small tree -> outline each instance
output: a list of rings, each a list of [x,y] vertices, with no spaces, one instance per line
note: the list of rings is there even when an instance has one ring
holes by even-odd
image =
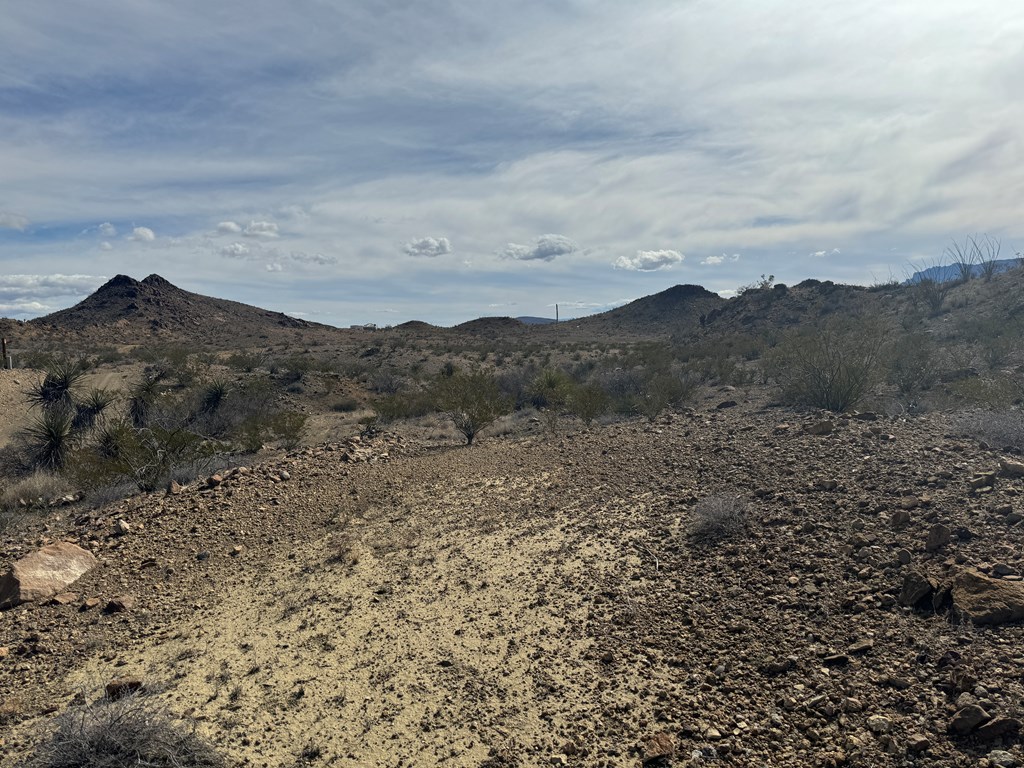
[[[451,420],[457,430],[466,437],[467,444],[471,445],[477,434],[501,416],[511,412],[511,401],[501,393],[495,377],[485,372],[466,373],[456,372],[448,376],[442,375],[435,383],[433,393],[433,401],[437,409]]]

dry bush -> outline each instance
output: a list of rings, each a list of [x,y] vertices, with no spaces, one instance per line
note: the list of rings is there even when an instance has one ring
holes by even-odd
[[[1024,451],[1024,413],[1017,410],[1006,410],[1004,411],[979,411],[960,414],[956,419],[957,425],[960,430],[999,449],[1012,449]]]
[[[722,495],[713,495],[701,499],[692,509],[686,531],[692,539],[698,542],[711,542],[731,537],[740,533],[746,528],[747,510],[745,502],[737,497]]]
[[[38,471],[6,487],[0,494],[0,530],[4,529],[15,520],[23,515],[48,509],[51,501],[61,497],[69,492],[68,483],[58,475],[45,471]]]
[[[225,760],[191,728],[179,722],[159,699],[143,694],[132,694],[118,699],[102,698],[92,703],[69,709],[56,719],[52,735],[37,750],[35,754],[21,764],[21,768],[135,768],[142,765],[157,768],[184,768],[227,765]]]

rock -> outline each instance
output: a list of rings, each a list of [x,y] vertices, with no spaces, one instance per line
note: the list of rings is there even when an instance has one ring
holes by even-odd
[[[207,478],[206,483],[207,488],[215,488],[220,486],[223,482],[223,477],[219,474],[215,474]]]
[[[970,704],[963,707],[956,712],[949,723],[949,730],[954,733],[962,736],[966,735],[990,718],[989,714],[978,704]]]
[[[118,536],[122,536],[130,533],[132,529],[129,523],[122,519],[118,519],[114,526],[114,535]]]
[[[14,563],[9,572],[0,579],[0,608],[16,605],[26,602],[45,599],[61,592],[97,565],[97,560],[92,553],[72,543],[62,542],[45,546]]]
[[[921,569],[911,568],[904,573],[904,578],[899,600],[900,604],[910,607],[916,607],[927,599],[935,589],[935,585]]]
[[[63,592],[52,597],[48,602],[48,604],[59,605],[67,605],[77,601],[78,597],[77,594],[70,592]]]
[[[676,748],[674,736],[668,732],[663,731],[652,736],[645,740],[643,746],[642,762],[643,766],[650,766],[661,762],[665,762],[674,757]]]
[[[890,526],[894,529],[900,529],[905,527],[910,524],[912,518],[909,510],[901,508],[901,509],[894,511],[890,518]]]
[[[0,646],[0,660],[8,657],[10,653],[9,647],[4,646]]]
[[[848,653],[852,655],[860,655],[865,654],[872,650],[874,646],[873,640],[865,639],[852,644],[848,649]]]
[[[972,568],[964,568],[957,571],[952,580],[951,591],[953,605],[958,614],[977,624],[999,624],[1024,620],[1024,582],[1011,581],[990,578]]]
[[[735,407],[739,404],[734,400],[726,400],[716,405],[716,409],[721,410]]]
[[[893,727],[892,721],[888,718],[881,715],[873,715],[868,718],[866,723],[869,730],[879,735],[889,733]]]
[[[176,481],[175,480],[171,480],[167,487],[166,493],[170,496],[180,494],[183,490],[183,486]]]
[[[1024,477],[1024,463],[1006,459],[1004,459],[999,461],[1000,473],[1005,477],[1016,478],[1020,478]]]
[[[897,561],[902,565],[908,565],[912,560],[912,555],[910,551],[904,548],[902,548],[896,552],[897,557]]]
[[[1019,764],[1017,760],[1011,753],[1004,750],[992,750],[987,756],[990,765],[996,768],[1016,768]]]
[[[916,496],[912,495],[908,495],[902,497],[899,501],[900,510],[911,510],[921,506],[921,500]]]
[[[99,606],[102,601],[97,597],[86,598],[81,607],[81,610],[90,610],[95,608]]]
[[[948,544],[951,540],[951,531],[949,527],[940,523],[936,523],[930,528],[925,544],[926,551],[933,552],[942,548]]]
[[[849,656],[845,654],[835,654],[824,657],[821,662],[827,667],[843,667],[848,665],[850,661]]]
[[[291,479],[291,476],[289,472],[285,470],[281,470],[277,475],[279,479],[283,481],[287,481]]]
[[[231,548],[229,554],[233,557],[237,557],[244,553],[244,547],[240,545],[236,545]]]
[[[993,741],[996,739],[1011,735],[1015,735],[1019,733],[1021,729],[1021,723],[1018,719],[1009,717],[999,716],[992,719],[976,729],[973,736],[983,741]]]
[[[134,609],[136,605],[136,597],[129,595],[121,595],[110,600],[105,607],[105,612],[112,613],[128,612]]]
[[[927,735],[919,733],[915,733],[908,737],[907,742],[907,747],[909,751],[919,753],[927,751],[931,745],[931,741]]]
[[[106,684],[105,689],[107,697],[111,699],[119,699],[131,694],[142,690],[144,686],[140,679],[131,677],[119,677],[112,680]]]
[[[835,424],[827,419],[804,426],[804,430],[807,434],[814,435],[824,435],[831,434],[834,430]]]

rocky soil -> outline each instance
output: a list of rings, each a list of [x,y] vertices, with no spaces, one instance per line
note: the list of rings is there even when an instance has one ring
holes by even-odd
[[[638,765],[849,766],[1013,766],[1024,759],[1018,737],[1024,702],[1024,626],[1019,623],[976,624],[964,618],[967,597],[950,587],[965,573],[1012,591],[1021,584],[1024,479],[999,468],[1004,455],[958,435],[940,414],[909,420],[832,419],[749,403],[717,408],[714,400],[699,409],[644,423],[483,441],[472,447],[433,451],[393,436],[308,449],[163,495],[137,497],[90,514],[68,509],[23,534],[0,537],[0,570],[43,543],[68,540],[92,550],[102,564],[55,599],[0,611],[0,766],[11,767],[76,695],[94,698],[114,678],[135,679],[193,722],[238,765],[433,766]],[[703,535],[695,517],[713,495],[746,510],[744,528],[724,540]]]

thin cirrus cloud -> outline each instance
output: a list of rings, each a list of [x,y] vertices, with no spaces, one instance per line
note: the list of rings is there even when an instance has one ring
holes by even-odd
[[[444,237],[437,238],[431,237],[421,237],[409,241],[403,246],[402,251],[407,255],[415,257],[421,257],[434,258],[454,252],[448,238]]]
[[[578,244],[566,236],[555,234],[546,234],[538,237],[530,244],[526,245],[522,244],[510,243],[498,252],[502,258],[524,261],[542,261],[549,262],[560,256],[572,254],[579,250]]]
[[[668,269],[675,265],[682,263],[686,259],[683,254],[675,250],[638,250],[634,256],[621,256],[614,262],[614,266],[619,269],[648,272]]]

